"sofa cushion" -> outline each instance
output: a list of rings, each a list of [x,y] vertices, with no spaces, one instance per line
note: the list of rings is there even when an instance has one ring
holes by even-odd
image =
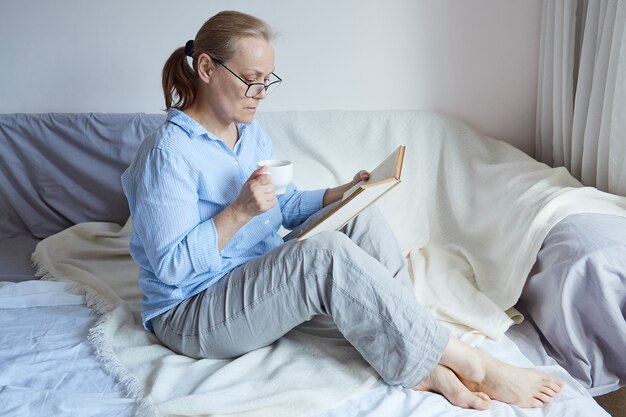
[[[6,236],[20,235],[26,232],[37,238],[44,238],[77,223],[88,221],[104,221],[124,223],[129,215],[127,203],[121,189],[120,176],[132,159],[141,140],[164,121],[166,115],[128,114],[50,114],[2,114],[0,118],[0,233]]]

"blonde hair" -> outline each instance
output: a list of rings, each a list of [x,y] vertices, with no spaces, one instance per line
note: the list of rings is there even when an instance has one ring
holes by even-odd
[[[227,62],[234,56],[236,43],[239,39],[250,36],[263,39],[269,42],[274,39],[275,34],[265,22],[253,16],[237,11],[222,11],[207,20],[199,30],[192,44],[187,47],[181,47],[176,49],[165,62],[162,73],[162,84],[166,106],[166,110],[173,107],[182,110],[188,108],[195,100],[197,89],[197,58],[202,52],[222,62]],[[192,66],[187,59],[187,52],[192,58]]]

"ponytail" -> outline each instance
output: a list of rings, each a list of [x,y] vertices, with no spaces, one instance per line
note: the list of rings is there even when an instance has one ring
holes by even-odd
[[[196,94],[196,77],[194,69],[188,63],[184,47],[180,47],[173,52],[164,65],[162,73],[162,85],[164,94],[166,109],[175,108],[181,110],[188,108],[194,101]]]

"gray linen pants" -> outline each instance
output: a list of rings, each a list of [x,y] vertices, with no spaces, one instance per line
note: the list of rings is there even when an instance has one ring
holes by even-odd
[[[301,229],[324,214],[332,205],[315,214],[302,225],[285,237],[285,243],[266,254],[234,269],[209,288],[185,301],[151,321],[155,334],[164,345],[177,352],[191,357],[221,359],[232,358],[271,344],[295,327],[317,315],[330,315],[341,332],[388,384],[414,387],[435,368],[448,342],[449,332],[434,321],[429,312],[417,303],[410,288],[408,268],[395,237],[378,209],[373,205],[351,221],[339,232],[325,232],[303,241],[293,239]]]

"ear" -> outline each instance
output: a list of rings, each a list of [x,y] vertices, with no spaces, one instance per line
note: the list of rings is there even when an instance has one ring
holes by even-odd
[[[198,57],[197,64],[197,68],[198,74],[201,80],[208,84],[213,74],[214,69],[214,65],[213,61],[209,55],[205,53],[201,53]]]

